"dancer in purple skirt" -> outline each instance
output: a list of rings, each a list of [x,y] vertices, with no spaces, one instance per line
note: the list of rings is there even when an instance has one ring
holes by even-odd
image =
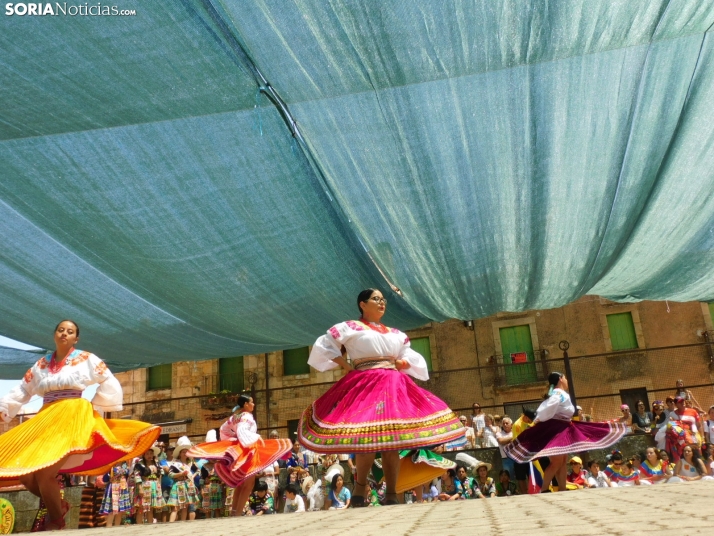
[[[559,490],[566,490],[567,463],[567,454],[593,449],[605,448],[617,442],[627,432],[627,426],[622,423],[600,423],[572,421],[575,410],[568,393],[568,382],[564,375],[558,372],[552,372],[548,377],[549,385],[548,396],[541,404],[536,413],[536,418],[532,427],[524,431],[511,443],[504,447],[506,454],[516,462],[525,463],[546,456],[550,458],[550,464],[544,472],[542,493],[550,488],[546,483],[551,482],[554,476],[557,480]]]

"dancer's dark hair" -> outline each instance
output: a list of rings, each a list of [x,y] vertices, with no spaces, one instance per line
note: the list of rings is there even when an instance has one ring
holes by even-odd
[[[232,409],[233,413],[238,412],[236,411],[242,410],[246,403],[250,401],[253,398],[249,395],[244,393],[239,396],[236,406]]]
[[[368,301],[369,299],[375,291],[379,291],[379,289],[369,288],[364,290],[359,293],[357,299],[357,303],[360,313],[363,314],[363,312],[360,304],[363,302]]]
[[[76,332],[77,337],[79,337],[80,331],[78,324],[74,321],[70,319],[62,319],[56,326],[54,331],[58,331],[57,330],[62,323],[66,322],[70,322],[75,326]]]

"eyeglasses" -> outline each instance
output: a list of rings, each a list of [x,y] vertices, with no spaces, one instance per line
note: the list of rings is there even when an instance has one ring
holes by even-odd
[[[622,462],[613,462],[613,465],[617,467],[621,466],[622,464]]]
[[[377,304],[387,304],[387,299],[382,297],[378,297],[374,296],[376,297],[371,297],[367,300],[370,301],[372,301],[376,303]]]

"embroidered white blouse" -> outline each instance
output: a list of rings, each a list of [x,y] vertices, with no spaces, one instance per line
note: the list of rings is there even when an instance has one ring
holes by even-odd
[[[220,439],[232,441],[238,440],[243,447],[250,447],[262,438],[257,432],[257,425],[251,413],[247,412],[242,413],[233,415],[225,422],[220,426]]]
[[[536,412],[536,419],[541,422],[551,419],[556,419],[566,421],[570,421],[575,413],[575,408],[572,403],[569,394],[563,390],[556,388],[550,397],[543,401]]]
[[[349,356],[353,361],[365,358],[385,357],[393,361],[399,359],[406,361],[411,367],[400,371],[420,380],[429,380],[429,375],[426,360],[418,353],[411,349],[409,339],[406,334],[394,328],[388,328],[387,333],[382,333],[371,328],[365,323],[361,321],[347,321],[338,324],[329,329],[326,334],[318,338],[313,347],[308,360],[308,364],[317,370],[322,372],[335,369],[340,366],[332,360],[341,356],[341,346],[345,347]],[[379,325],[371,323],[374,327]]]
[[[26,373],[21,383],[0,400],[0,416],[5,422],[9,422],[19,411],[24,404],[28,403],[33,395],[43,396],[51,391],[66,390],[77,390],[82,391],[87,387],[94,384],[100,384],[91,402],[94,408],[99,411],[121,411],[123,402],[123,392],[120,384],[100,358],[89,352],[74,349],[67,357],[64,366],[58,371],[54,373],[49,371],[49,364],[53,353],[49,353],[36,362]]]

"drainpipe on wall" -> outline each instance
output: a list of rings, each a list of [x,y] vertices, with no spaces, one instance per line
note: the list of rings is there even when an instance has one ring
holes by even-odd
[[[264,356],[265,385],[266,393],[266,399],[265,403],[266,411],[266,426],[269,430],[270,426],[270,392],[269,381],[268,358],[269,353],[265,353]]]

